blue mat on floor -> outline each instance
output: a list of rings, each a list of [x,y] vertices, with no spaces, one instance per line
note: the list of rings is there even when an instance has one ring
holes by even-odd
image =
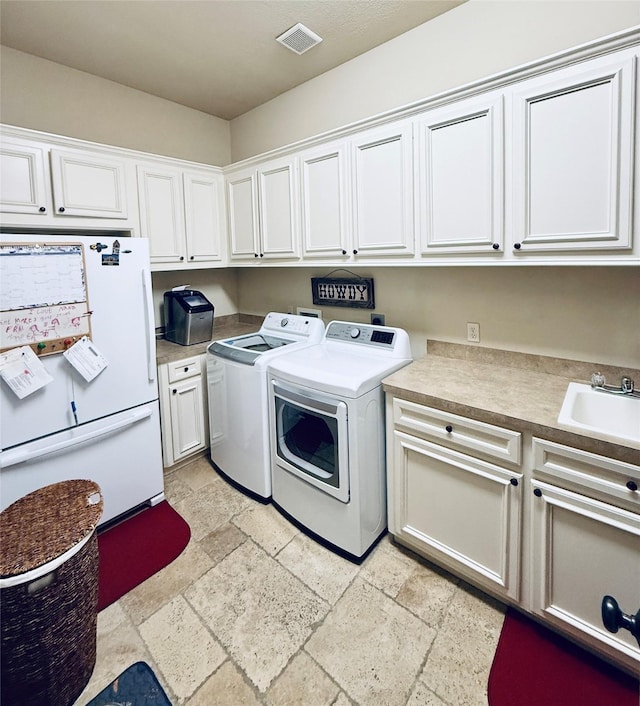
[[[110,706],[124,704],[128,706],[172,706],[151,668],[144,662],[137,662],[131,666],[117,678],[106,688],[87,704],[87,706]]]

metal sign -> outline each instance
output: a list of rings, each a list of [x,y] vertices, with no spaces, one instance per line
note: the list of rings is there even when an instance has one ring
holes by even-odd
[[[311,278],[313,303],[315,305],[375,309],[374,294],[374,283],[373,278],[357,278],[353,279],[337,278]]]

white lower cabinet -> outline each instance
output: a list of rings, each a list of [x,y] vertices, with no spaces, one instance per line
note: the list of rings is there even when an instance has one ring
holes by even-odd
[[[388,414],[393,423],[390,442],[391,456],[389,467],[389,528],[398,540],[450,570],[497,594],[517,600],[519,595],[522,473],[456,450],[476,448],[481,455],[504,457],[511,453],[517,467],[520,455],[520,434],[395,398],[389,402]]]
[[[623,613],[634,616],[640,608],[640,494],[637,489],[640,482],[640,468],[539,439],[533,439],[534,463],[530,494],[532,505],[532,610],[547,621],[579,639],[586,637],[589,643],[605,655],[637,670],[640,663],[640,647],[632,634],[621,626],[614,634],[603,624],[602,603],[606,595],[614,599]],[[610,609],[611,619],[616,622],[614,610]]]
[[[640,661],[640,645],[625,626],[633,622],[640,607],[640,467],[541,439],[524,437],[520,433],[387,395],[388,500],[389,529],[398,542],[492,594],[535,615],[540,620],[629,671],[637,672]],[[525,460],[519,469],[521,446]],[[603,599],[608,596],[606,607],[603,615]]]
[[[204,362],[204,356],[196,356],[159,366],[160,403],[164,467],[169,467],[208,447],[207,407]]]

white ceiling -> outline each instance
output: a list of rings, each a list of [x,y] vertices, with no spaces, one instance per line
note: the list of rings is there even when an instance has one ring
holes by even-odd
[[[467,0],[0,0],[1,44],[230,120],[292,88],[355,57],[461,4]],[[300,21],[324,40],[300,57],[276,42],[275,38]]]

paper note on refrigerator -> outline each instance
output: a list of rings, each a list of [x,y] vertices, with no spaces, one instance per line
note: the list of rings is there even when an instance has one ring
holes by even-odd
[[[85,335],[72,346],[62,353],[69,362],[82,376],[88,382],[92,381],[98,374],[107,367],[108,362],[91,341]]]
[[[40,360],[29,346],[22,346],[0,354],[0,375],[20,400],[41,388],[53,380]]]

